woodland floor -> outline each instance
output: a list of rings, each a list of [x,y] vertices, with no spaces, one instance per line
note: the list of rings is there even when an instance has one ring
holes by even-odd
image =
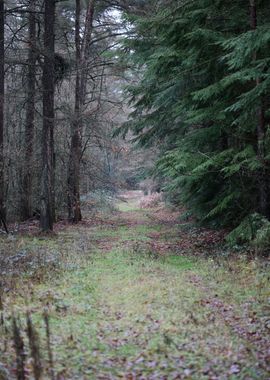
[[[119,211],[86,220],[77,226],[58,225],[55,236],[48,238],[35,234],[34,227],[29,233],[25,231],[8,238],[0,238],[1,271],[3,314],[0,336],[0,360],[2,368],[8,368],[10,379],[16,378],[15,356],[10,337],[11,313],[20,316],[24,336],[24,318],[26,311],[30,312],[39,335],[45,379],[49,378],[47,352],[45,348],[45,331],[42,315],[45,306],[49,313],[55,378],[60,379],[225,379],[269,379],[269,333],[270,329],[269,308],[269,274],[266,261],[244,257],[227,257],[228,253],[222,246],[222,233],[197,228],[179,217],[179,212],[172,212],[161,206],[155,209],[139,209],[139,193],[127,193],[125,202],[119,203]],[[25,337],[26,365],[27,378],[32,378],[33,360],[28,358],[28,345]]]

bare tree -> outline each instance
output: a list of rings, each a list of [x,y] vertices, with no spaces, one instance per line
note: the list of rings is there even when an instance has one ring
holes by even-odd
[[[82,153],[82,128],[83,110],[86,98],[87,78],[88,69],[87,64],[90,52],[90,45],[93,27],[93,20],[95,0],[89,0],[85,20],[84,33],[82,43],[80,43],[80,12],[81,14],[80,0],[76,0],[75,40],[76,56],[76,75],[75,98],[74,120],[72,121],[71,128],[71,143],[68,173],[68,208],[69,220],[76,222],[80,221],[82,217],[80,203],[80,164]]]
[[[41,189],[41,203],[40,226],[43,231],[48,231],[53,230],[54,214],[54,204],[53,197],[54,191],[53,186],[54,172],[54,89],[55,85],[54,80],[55,35],[54,37],[55,17],[55,0],[45,0],[44,27],[44,57],[42,82],[43,90],[43,118],[42,141],[42,166]]]
[[[24,162],[24,168],[22,188],[21,211],[21,219],[25,220],[31,217],[33,213],[32,206],[32,193],[33,171],[32,167],[33,165],[33,154],[34,132],[35,110],[35,94],[36,90],[35,86],[36,76],[36,63],[37,57],[36,34],[35,4],[36,0],[30,0],[29,3],[28,28],[28,62],[27,85],[26,115],[25,127],[24,146],[25,155]]]
[[[5,224],[5,219],[6,215],[5,211],[4,190],[4,145],[3,147],[4,141],[4,100],[5,94],[4,81],[5,77],[4,64],[4,52],[5,54],[4,44],[4,0],[0,0],[0,224]]]

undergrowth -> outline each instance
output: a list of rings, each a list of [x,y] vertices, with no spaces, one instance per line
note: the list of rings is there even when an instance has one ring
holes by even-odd
[[[4,280],[1,302],[0,367],[8,372],[8,380],[18,378],[19,361],[27,377],[42,369],[44,378],[75,379],[118,379],[122,378],[169,379],[208,379],[212,378],[245,379],[267,379],[267,346],[268,318],[267,314],[268,284],[268,266],[264,259],[251,260],[246,256],[207,258],[194,253],[203,251],[206,242],[216,245],[214,236],[203,230],[196,232],[193,226],[191,231],[167,219],[162,224],[160,215],[153,211],[150,218],[145,216],[151,211],[128,211],[99,226],[83,224],[61,230],[57,235],[49,240],[27,237],[17,237],[5,242],[7,248],[27,251],[26,257],[44,256],[44,264],[50,255],[57,258],[55,266],[43,266],[40,277],[34,275],[26,262],[24,275],[14,279],[17,284],[14,288]],[[189,255],[179,251],[178,244],[187,251],[195,254]]]

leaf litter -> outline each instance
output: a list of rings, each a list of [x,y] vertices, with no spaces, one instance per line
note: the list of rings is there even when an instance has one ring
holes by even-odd
[[[52,365],[56,379],[213,379],[268,379],[269,369],[269,322],[267,274],[265,263],[236,258],[231,262],[205,257],[222,244],[224,233],[194,227],[179,219],[179,212],[168,210],[162,205],[149,209],[141,209],[136,206],[139,201],[128,194],[125,200],[132,201],[133,209],[114,213],[109,217],[99,216],[95,224],[92,217],[77,226],[70,227],[61,222],[57,229],[57,236],[42,239],[28,233],[16,235],[9,241],[4,241],[5,253],[1,259],[7,267],[8,276],[2,276],[2,291],[1,356],[0,371],[8,373],[8,379],[17,379],[16,354],[10,331],[12,316],[15,310],[20,320],[21,334],[25,342],[25,378],[33,378],[34,369],[31,351],[34,342],[27,343],[25,314],[30,315],[39,337],[41,356],[36,358],[36,362],[41,360],[44,378],[51,378]],[[44,307],[48,311],[50,322],[51,364],[43,318]],[[18,262],[21,268],[11,272]],[[37,268],[35,272],[32,261]]]

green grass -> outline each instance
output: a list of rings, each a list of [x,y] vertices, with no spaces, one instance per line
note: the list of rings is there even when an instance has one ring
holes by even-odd
[[[215,320],[211,320],[211,310],[201,304],[201,300],[205,298],[204,290],[190,282],[191,275],[201,275],[208,279],[211,271],[210,262],[201,265],[186,257],[169,256],[165,261],[153,260],[144,257],[136,257],[124,251],[114,250],[106,255],[95,255],[91,265],[89,262],[76,271],[67,271],[59,278],[49,284],[43,284],[36,287],[31,303],[37,325],[41,326],[41,314],[45,304],[50,310],[52,331],[56,368],[59,373],[64,368],[69,379],[87,375],[89,379],[96,379],[98,375],[112,373],[116,378],[120,377],[126,362],[130,363],[131,369],[136,373],[143,371],[145,377],[153,372],[153,360],[155,369],[160,375],[169,376],[181,364],[181,370],[192,374],[192,379],[207,379],[203,372],[215,356],[216,359],[211,368],[214,373],[230,369],[233,361],[244,342],[232,333],[231,329],[225,324],[221,316],[216,315]],[[225,289],[236,288],[225,269],[220,269],[218,274],[222,279],[223,285],[210,290],[218,290],[222,299],[225,295]],[[244,352],[246,361],[243,373],[252,373],[252,355]],[[24,304],[17,301],[17,309],[22,313],[25,308]],[[252,378],[263,379],[262,374]],[[245,378],[238,375],[235,379]],[[245,293],[246,300],[250,294]],[[113,363],[113,368],[107,363]]]
[[[122,225],[115,228],[70,228],[60,233],[57,239],[50,242],[50,246],[60,251],[67,265],[58,275],[33,286],[27,296],[8,298],[4,301],[5,314],[14,310],[23,317],[26,310],[30,309],[41,338],[43,350],[45,345],[45,336],[42,317],[44,306],[48,308],[50,316],[52,340],[56,372],[66,379],[128,378],[130,373],[139,379],[142,373],[146,379],[174,379],[178,374],[187,379],[208,379],[215,376],[226,379],[267,379],[267,372],[258,363],[257,352],[258,348],[236,332],[231,324],[243,318],[243,313],[255,313],[264,318],[267,299],[267,273],[260,269],[259,263],[240,260],[225,262],[176,255],[168,251],[164,258],[153,258],[143,251],[143,243],[147,244],[151,232],[166,234],[167,228],[146,220],[145,224],[128,226]],[[114,238],[118,238],[111,252],[93,251],[92,240],[106,239],[110,241]],[[9,349],[0,361],[11,363],[15,358]],[[228,304],[233,308],[236,319],[226,321]],[[141,245],[133,250],[124,243],[130,240],[139,241]],[[141,212],[133,211],[135,219],[143,216]],[[217,300],[222,307],[214,307]],[[33,239],[34,247],[40,243]],[[129,208],[134,211],[134,203]]]
[[[141,213],[145,212],[145,210],[144,210],[139,207],[138,200],[134,199],[136,200],[131,200],[128,202],[119,202],[117,206],[119,210],[119,211],[124,212],[133,212],[133,211]]]
[[[120,226],[117,228],[111,229],[105,228],[107,229],[97,229],[93,231],[89,236],[94,240],[103,239],[107,239],[111,238],[116,239],[121,242],[128,241],[145,241],[150,240],[149,234],[153,232],[158,232],[162,229],[161,225],[157,225],[139,224],[140,225],[124,226]]]
[[[182,256],[180,256],[170,255],[166,260],[167,263],[170,264],[176,268],[182,269],[190,269],[194,268],[195,264],[195,261],[189,258]]]

